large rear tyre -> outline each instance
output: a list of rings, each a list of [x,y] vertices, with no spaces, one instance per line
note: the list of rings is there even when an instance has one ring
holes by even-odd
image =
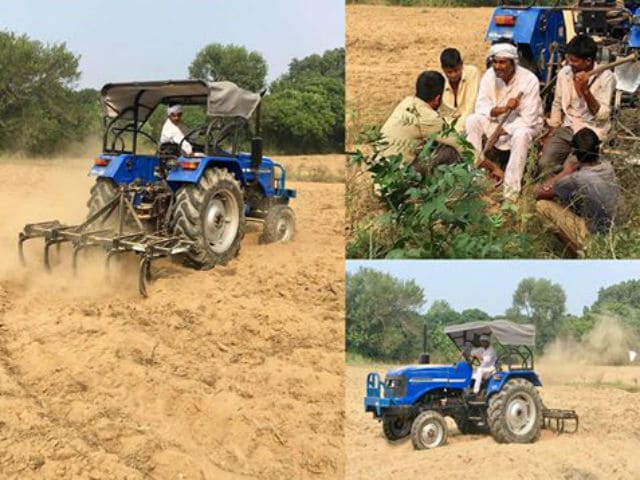
[[[396,441],[407,437],[411,432],[411,425],[412,427],[411,419],[407,417],[384,417],[382,421],[383,433],[385,437],[388,441]]]
[[[293,239],[295,231],[295,215],[293,211],[289,206],[280,204],[270,208],[264,219],[264,225],[263,232],[260,238],[261,243],[286,242]]]
[[[429,449],[435,448],[446,443],[448,432],[446,423],[444,417],[435,411],[428,410],[419,414],[413,422],[411,429],[411,437],[414,448],[418,450]]]
[[[491,397],[487,413],[489,426],[493,437],[498,443],[533,443],[539,438],[543,420],[543,408],[541,399],[537,390],[532,383],[524,379],[512,379],[507,382],[500,392]]]
[[[113,180],[106,178],[98,178],[90,191],[90,197],[87,203],[88,210],[87,218],[97,212],[118,195],[118,188]],[[117,214],[117,206],[104,220],[98,219],[92,224],[97,226],[101,225],[107,227],[107,228],[116,226]]]
[[[225,264],[236,255],[239,249],[245,220],[243,194],[239,183],[230,171],[219,168],[212,168],[205,171],[198,183],[183,186],[178,190],[170,222],[170,227],[174,233],[194,242],[194,246],[185,256],[185,264],[201,270],[210,269],[219,264]]]

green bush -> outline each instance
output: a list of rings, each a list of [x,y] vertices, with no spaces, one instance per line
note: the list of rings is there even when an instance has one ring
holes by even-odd
[[[438,165],[424,176],[404,161],[400,154],[385,156],[386,143],[377,129],[365,132],[366,142],[374,153],[366,155],[359,150],[351,159],[354,164],[370,172],[384,205],[384,212],[373,218],[367,218],[365,227],[356,225],[353,237],[347,248],[347,255],[352,258],[386,257],[390,258],[497,258],[530,256],[530,237],[514,228],[519,220],[517,209],[510,203],[491,209],[487,193],[490,187],[482,170],[473,167],[474,152],[470,144],[456,132],[454,126],[445,125],[440,133],[432,135],[426,142],[419,156],[420,162],[430,162],[435,146],[435,136],[455,138],[462,151],[460,162],[450,165]],[[370,235],[371,231],[381,233],[374,242]],[[375,253],[372,247],[375,242]]]

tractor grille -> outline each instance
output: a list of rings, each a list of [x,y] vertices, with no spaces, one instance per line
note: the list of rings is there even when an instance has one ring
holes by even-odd
[[[397,398],[406,396],[407,382],[407,378],[403,376],[388,376],[385,380],[386,390],[389,397],[393,397]]]

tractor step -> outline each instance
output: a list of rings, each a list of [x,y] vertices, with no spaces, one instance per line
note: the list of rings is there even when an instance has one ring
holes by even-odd
[[[579,418],[577,414],[574,410],[553,409],[543,408],[543,428],[551,430],[555,430],[557,434],[564,433],[573,433],[577,432],[579,424]],[[571,430],[565,430],[566,425],[565,421],[575,422],[574,428]],[[552,428],[552,423],[555,419],[555,428]]]

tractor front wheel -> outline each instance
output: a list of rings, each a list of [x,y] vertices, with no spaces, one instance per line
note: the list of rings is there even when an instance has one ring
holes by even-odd
[[[437,447],[446,443],[448,431],[444,417],[435,411],[428,410],[419,414],[413,422],[411,429],[411,437],[414,448],[418,450],[429,449]]]
[[[385,437],[388,441],[396,441],[406,437],[411,433],[411,425],[412,427],[411,419],[407,417],[385,416],[382,421],[383,433]]]
[[[264,219],[264,227],[263,232],[260,238],[260,243],[286,242],[292,240],[295,232],[295,215],[292,209],[288,205],[279,204],[270,208]]]
[[[194,242],[190,251],[186,253],[185,263],[200,270],[210,269],[219,264],[225,264],[236,255],[240,247],[245,220],[243,194],[239,183],[229,170],[218,168],[212,168],[205,171],[198,183],[182,186],[178,191],[171,216],[170,225],[174,233]]]
[[[514,379],[507,382],[500,392],[491,397],[487,413],[489,426],[494,439],[500,443],[531,443],[538,440],[543,421],[542,412],[543,408],[541,399],[537,390],[532,383],[524,379]]]

